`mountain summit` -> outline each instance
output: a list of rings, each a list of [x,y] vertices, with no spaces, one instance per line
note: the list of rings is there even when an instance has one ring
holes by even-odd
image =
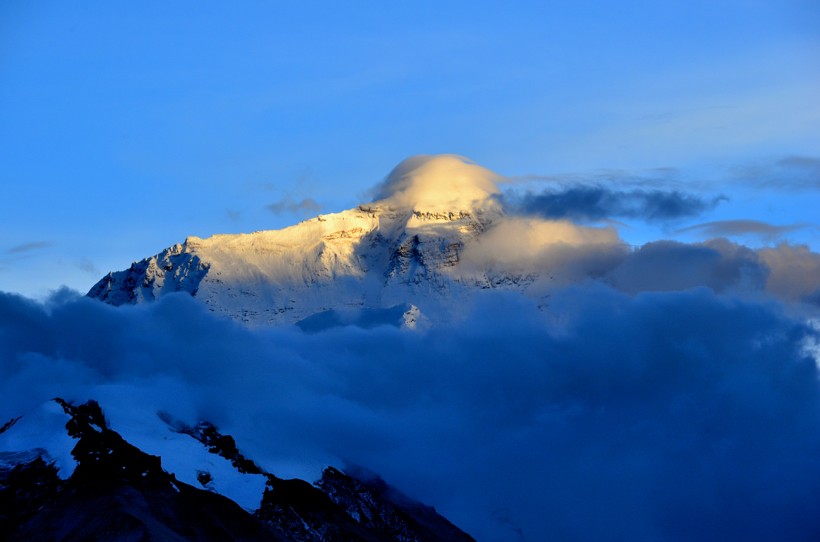
[[[478,290],[512,288],[537,296],[546,273],[530,257],[548,243],[612,242],[612,231],[578,227],[565,223],[526,220],[504,216],[496,183],[503,177],[456,155],[411,156],[395,167],[376,189],[374,201],[340,213],[325,214],[284,229],[232,235],[217,235],[204,239],[195,236],[134,264],[127,270],[109,273],[91,289],[87,295],[115,305],[143,303],[173,292],[187,292],[207,305],[213,311],[250,324],[263,325],[300,322],[312,316],[311,327],[320,322],[360,322],[360,313],[368,310],[365,320],[414,327],[429,314],[446,319],[457,315],[460,306]],[[522,265],[508,263],[522,253],[528,258]],[[394,317],[398,306],[407,307],[402,318]]]

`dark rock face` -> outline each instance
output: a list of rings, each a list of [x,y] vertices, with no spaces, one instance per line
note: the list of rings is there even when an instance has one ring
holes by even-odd
[[[379,541],[418,542],[474,542],[471,537],[453,525],[433,509],[409,498],[389,486],[379,478],[374,477],[367,481],[352,476],[332,467],[324,469],[322,478],[314,486],[300,480],[281,480],[274,477],[269,483],[260,510],[255,514],[289,540],[310,542]]]
[[[0,470],[0,533],[8,534],[13,532],[18,526],[28,521],[63,489],[63,485],[57,474],[57,469],[52,465],[47,464],[42,458],[36,457],[32,462],[19,464],[7,471]]]
[[[78,441],[71,452],[78,465],[68,480],[59,479],[56,467],[35,455],[20,453],[20,462],[12,467],[0,466],[0,539],[12,541],[220,541],[369,542],[390,541],[413,542],[466,542],[474,540],[429,507],[407,498],[375,476],[350,475],[329,466],[315,486],[301,480],[284,480],[266,472],[240,452],[231,436],[221,434],[216,427],[205,421],[191,427],[168,418],[165,422],[201,442],[210,452],[228,458],[240,473],[264,474],[268,479],[260,508],[252,514],[222,495],[187,485],[162,469],[160,458],[142,452],[109,428],[100,406],[94,400],[77,406],[55,398],[69,417],[65,431]]]
[[[381,540],[446,542],[463,542],[474,541],[471,537],[456,527],[432,508],[409,498],[387,484],[376,475],[359,470],[352,476],[331,467],[324,469],[323,475],[316,485],[326,493],[331,500],[342,508],[361,525],[377,535],[377,539]]]
[[[260,508],[255,515],[287,540],[303,542],[333,542],[354,541],[375,542],[379,540],[394,540],[380,537],[365,526],[359,524],[321,490],[306,482],[298,479],[284,480],[272,477],[268,483]]]
[[[181,540],[210,541],[233,540],[263,541],[282,540],[233,502],[219,495],[194,488],[178,482],[168,486],[157,486],[153,484],[114,484],[86,486],[74,480],[70,480],[36,515],[7,532],[10,541],[105,540],[174,541]]]

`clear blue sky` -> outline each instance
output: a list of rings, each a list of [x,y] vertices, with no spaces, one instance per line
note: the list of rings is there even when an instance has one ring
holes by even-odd
[[[189,236],[279,228],[317,213],[347,209],[367,198],[367,191],[404,157],[422,153],[458,153],[508,177],[570,175],[580,178],[661,179],[683,190],[729,197],[706,216],[681,224],[636,228],[621,233],[634,244],[664,235],[697,240],[675,231],[699,221],[754,219],[777,226],[798,225],[788,239],[820,248],[817,220],[820,198],[820,5],[814,0],[583,1],[483,3],[480,2],[246,2],[229,5],[212,2],[3,2],[0,12],[0,289],[38,297],[63,284],[85,292],[106,271],[120,269]],[[753,245],[782,239],[741,239]]]

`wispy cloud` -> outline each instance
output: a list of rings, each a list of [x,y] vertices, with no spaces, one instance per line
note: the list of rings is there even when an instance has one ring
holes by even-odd
[[[807,224],[775,225],[762,221],[747,219],[740,219],[736,220],[728,220],[708,222],[687,227],[677,230],[678,233],[692,232],[701,235],[713,237],[727,237],[752,235],[768,240],[773,240],[778,238],[787,233],[807,227]]]
[[[737,181],[758,188],[779,191],[802,192],[820,190],[820,158],[807,156],[795,156],[785,157],[771,163],[747,165],[734,168],[733,172]]]
[[[317,201],[312,198],[304,198],[298,201],[288,196],[286,196],[275,202],[266,205],[266,209],[274,214],[279,215],[287,213],[292,214],[306,214],[321,211],[322,207]]]
[[[83,258],[75,262],[75,266],[82,271],[95,276],[100,275],[100,272],[96,265],[88,258]]]
[[[530,184],[542,184],[565,187],[610,185],[619,187],[623,189],[632,188],[673,189],[681,185],[680,177],[681,171],[674,167],[658,167],[649,169],[634,170],[614,169],[601,169],[592,171],[550,174],[535,174],[511,176],[501,179],[502,183],[511,185]],[[696,184],[691,179],[685,184],[690,187]]]
[[[39,250],[51,247],[53,243],[45,241],[34,241],[15,246],[7,249],[6,254],[22,254]]]

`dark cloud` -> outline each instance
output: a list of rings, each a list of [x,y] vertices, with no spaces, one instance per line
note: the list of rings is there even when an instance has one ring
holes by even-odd
[[[694,232],[702,235],[716,237],[733,236],[754,235],[770,241],[779,237],[786,233],[807,227],[805,224],[782,225],[775,225],[756,220],[732,220],[716,221],[699,224],[680,229],[677,233]]]
[[[188,295],[170,295],[151,305],[116,308],[62,291],[43,306],[15,295],[0,294],[0,419],[6,419],[56,395],[98,400],[152,412],[161,409],[186,417],[204,416],[235,436],[246,453],[263,463],[287,456],[300,462],[337,457],[372,469],[410,495],[431,504],[480,540],[607,540],[615,533],[626,540],[810,540],[820,535],[816,504],[820,498],[820,392],[817,367],[806,348],[820,340],[816,331],[788,317],[774,304],[743,302],[705,289],[626,295],[596,283],[554,290],[547,311],[520,297],[489,292],[478,298],[463,320],[435,326],[423,335],[386,328],[339,327],[307,336],[296,328],[252,329],[215,317]],[[731,269],[711,280],[731,283]],[[659,246],[646,249],[670,252],[685,247]],[[708,261],[707,252],[688,257]]]
[[[680,177],[681,172],[678,168],[670,167],[659,167],[646,170],[635,171],[614,169],[604,169],[590,172],[543,175],[524,175],[508,177],[504,180],[512,185],[523,183],[544,183],[563,187],[584,186],[615,185],[621,187],[637,189],[673,189],[681,185]],[[698,185],[689,178],[686,183],[687,188]]]
[[[649,291],[678,291],[700,287],[707,287],[716,292],[737,291],[761,291],[765,289],[769,270],[757,253],[746,247],[732,243],[724,239],[717,239],[700,244],[687,244],[670,241],[659,241],[646,244],[633,252],[606,275],[606,280],[622,291],[633,293]]]
[[[289,197],[285,197],[277,201],[269,204],[265,208],[278,216],[285,213],[296,214],[307,214],[321,211],[321,205],[312,198],[304,198],[300,201],[296,201]]]
[[[529,192],[522,195],[505,196],[504,201],[506,207],[516,213],[552,219],[564,219],[586,221],[595,221],[610,218],[626,218],[646,220],[652,222],[676,220],[699,215],[713,208],[724,198],[720,197],[708,199],[674,190],[646,189],[613,190],[600,185],[594,186],[577,186],[538,193]]]
[[[6,250],[7,254],[21,254],[39,250],[51,247],[54,245],[50,242],[42,241],[34,241],[15,246]]]

